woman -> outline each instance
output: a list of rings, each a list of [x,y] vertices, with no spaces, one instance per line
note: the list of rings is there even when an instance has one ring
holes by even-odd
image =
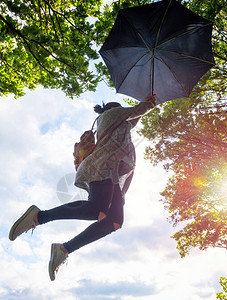
[[[135,150],[131,138],[130,131],[137,123],[140,118],[155,107],[155,95],[152,95],[133,107],[123,108],[119,103],[113,102],[108,103],[102,107],[97,104],[94,109],[100,115],[97,121],[97,145],[92,154],[83,160],[76,172],[75,185],[88,191],[88,201],[77,201],[70,203],[48,210],[41,210],[33,204],[14,224],[11,229],[9,235],[9,239],[13,241],[21,234],[40,225],[54,220],[67,219],[96,220],[89,227],[71,240],[62,244],[57,243],[51,244],[51,256],[49,264],[49,274],[51,280],[55,280],[55,276],[59,267],[65,260],[69,254],[83,246],[101,238],[114,231],[118,230],[123,225],[123,214],[124,196],[127,191],[131,181],[135,165]]]

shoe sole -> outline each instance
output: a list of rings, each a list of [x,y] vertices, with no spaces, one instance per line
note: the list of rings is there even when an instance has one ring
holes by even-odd
[[[49,274],[51,281],[54,281],[55,279],[55,275],[53,269],[53,261],[55,253],[55,247],[52,243],[51,248],[51,255],[49,263]]]
[[[34,205],[30,206],[32,207],[29,207],[27,211],[15,222],[10,231],[9,235],[9,239],[12,241],[14,241],[17,237],[17,236],[15,237],[13,236],[15,231],[20,223],[27,217],[32,210],[38,208]]]

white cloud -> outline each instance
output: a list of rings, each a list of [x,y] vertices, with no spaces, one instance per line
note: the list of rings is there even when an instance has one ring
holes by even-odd
[[[81,300],[86,299],[115,299],[127,300],[131,299],[174,300],[214,300],[218,287],[219,276],[226,276],[226,252],[221,249],[211,249],[205,252],[195,251],[185,259],[181,259],[176,249],[176,242],[169,238],[175,230],[165,219],[168,215],[159,199],[159,192],[163,190],[168,175],[161,167],[153,168],[148,161],[143,160],[143,149],[147,141],[143,139],[137,143],[137,165],[132,184],[126,196],[125,215],[125,222],[122,229],[90,245],[85,246],[69,256],[68,264],[61,268],[55,282],[50,281],[47,269],[51,242],[62,242],[71,238],[84,229],[91,222],[71,220],[51,222],[36,228],[32,237],[30,232],[20,237],[13,243],[8,240],[8,233],[11,225],[32,203],[44,210],[62,204],[63,199],[57,194],[57,186],[61,178],[74,172],[72,153],[73,144],[83,131],[89,128],[96,117],[92,109],[95,104],[106,100],[122,102],[122,97],[103,87],[94,94],[88,92],[79,99],[71,100],[65,98],[61,92],[38,89],[33,92],[29,92],[20,100],[5,99],[0,103],[1,172],[0,176],[1,208],[0,213],[1,223],[0,250],[1,258],[0,265],[2,275],[0,281],[0,299],[59,299],[63,298]],[[74,192],[79,197],[87,197],[71,186],[68,191],[69,194]]]
[[[24,240],[20,239],[16,239],[18,240],[14,243],[12,243],[12,247],[11,250],[13,255],[24,256],[30,256],[32,254],[32,250],[28,242]]]

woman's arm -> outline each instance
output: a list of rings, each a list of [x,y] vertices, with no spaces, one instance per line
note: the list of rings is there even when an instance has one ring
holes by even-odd
[[[146,114],[150,111],[156,106],[156,102],[155,95],[153,95],[146,98],[145,98],[143,102],[141,102],[133,107],[131,107],[123,108],[124,112],[125,120],[132,120],[141,117]]]

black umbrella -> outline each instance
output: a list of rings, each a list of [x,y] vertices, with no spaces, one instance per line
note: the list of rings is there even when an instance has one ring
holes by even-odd
[[[141,101],[152,94],[156,94],[157,104],[170,100],[189,96],[194,86],[205,73],[214,65],[214,61],[211,46],[212,23],[189,10],[175,0],[165,0],[156,3],[135,7],[120,10],[111,32],[100,50],[100,53],[106,63],[117,92],[130,96]]]

